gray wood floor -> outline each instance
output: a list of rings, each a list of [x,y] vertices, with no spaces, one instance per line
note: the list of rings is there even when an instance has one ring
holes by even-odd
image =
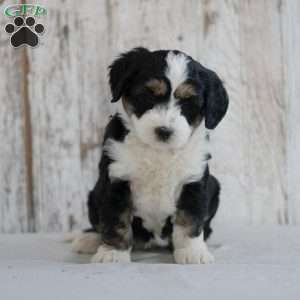
[[[81,226],[86,217],[86,194],[95,182],[103,132],[109,114],[113,109],[108,102],[110,98],[107,81],[107,65],[121,52],[140,45],[154,50],[160,48],[178,49],[186,52],[217,72],[224,81],[230,96],[231,103],[228,115],[213,135],[213,155],[212,168],[223,184],[222,204],[217,222],[224,223],[235,222],[257,224],[300,224],[300,162],[300,58],[300,0],[229,0],[225,1],[217,0],[150,0],[146,1],[130,0],[88,0],[84,1],[64,0],[38,0],[29,3],[38,3],[48,8],[48,15],[40,19],[46,30],[39,47],[14,49],[9,45],[9,38],[2,28],[10,20],[2,14],[0,23],[0,232],[53,231],[67,231]],[[12,1],[0,1],[1,12]]]

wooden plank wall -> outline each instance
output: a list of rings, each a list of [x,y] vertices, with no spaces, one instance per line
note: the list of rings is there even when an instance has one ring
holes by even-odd
[[[213,169],[223,183],[222,203],[217,222],[221,224],[234,221],[249,224],[300,224],[300,187],[298,183],[300,176],[299,156],[300,150],[300,65],[298,57],[300,50],[300,2],[296,0],[202,0],[105,0],[74,1],[70,0],[38,0],[29,3],[38,3],[48,8],[48,16],[41,19],[45,25],[46,32],[39,47],[34,49],[23,48],[16,50],[9,47],[8,36],[0,30],[0,204],[0,232],[52,231],[68,231],[82,226],[86,221],[86,194],[96,180],[103,130],[109,114],[114,109],[109,103],[110,96],[107,83],[107,65],[121,52],[140,45],[154,49],[160,48],[179,49],[188,53],[219,73],[226,85],[231,99],[230,109],[226,118],[213,135]],[[8,20],[1,15],[0,24],[1,29]],[[1,1],[1,11],[12,1]]]

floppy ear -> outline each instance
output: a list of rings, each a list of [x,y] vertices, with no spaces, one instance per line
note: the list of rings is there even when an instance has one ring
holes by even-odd
[[[138,67],[144,56],[150,53],[146,48],[139,47],[132,50],[128,52],[121,54],[120,57],[115,60],[109,67],[109,82],[111,90],[112,98],[111,102],[117,102],[126,92],[126,90],[130,81],[137,71]]]
[[[210,70],[203,68],[202,72],[205,72],[205,78],[206,76],[204,96],[205,100],[205,125],[207,129],[214,129],[222,119],[226,113],[228,107],[229,101],[227,93],[224,87],[222,82],[216,73]]]

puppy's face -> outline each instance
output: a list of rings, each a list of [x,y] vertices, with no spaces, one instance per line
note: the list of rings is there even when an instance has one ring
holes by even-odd
[[[151,147],[162,149],[176,149],[182,147],[187,143],[193,132],[205,118],[206,128],[213,130],[225,114],[228,106],[228,98],[225,90],[220,80],[215,73],[205,68],[190,57],[179,51],[157,51],[151,52],[143,48],[138,48],[124,54],[113,63],[110,68],[110,82],[113,98],[112,103],[122,98],[123,104],[133,128],[140,140]]]

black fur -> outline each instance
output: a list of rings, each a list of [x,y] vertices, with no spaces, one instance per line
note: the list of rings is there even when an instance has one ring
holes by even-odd
[[[134,240],[140,241],[144,243],[146,243],[150,241],[154,236],[152,232],[150,232],[143,227],[143,220],[139,217],[134,217],[132,223],[132,227]]]
[[[205,110],[205,126],[209,129],[213,129],[217,126],[224,116],[228,108],[228,104],[229,102],[227,93],[223,86],[222,82],[219,78],[215,73],[206,69],[204,72],[208,78],[208,83],[209,81],[208,87],[204,94],[206,101],[204,112]]]
[[[118,59],[117,58],[109,68],[110,70],[109,74],[111,91],[113,96],[112,102],[116,102],[123,96],[129,96],[136,91],[135,87],[139,87],[140,84],[144,83],[147,79],[152,78],[165,78],[164,74],[164,70],[166,66],[165,58],[167,53],[166,51],[157,51],[155,56],[154,54],[145,48],[139,47],[121,55]]]
[[[131,242],[130,231],[130,220],[126,214],[131,215],[131,203],[129,183],[126,181],[122,181],[112,182],[109,177],[108,172],[108,167],[112,160],[103,151],[99,166],[99,177],[94,189],[90,192],[88,202],[88,213],[90,222],[95,230],[101,233],[104,242],[117,248],[127,248]],[[123,141],[128,132],[118,115],[115,115],[110,121],[107,126],[104,137],[104,143],[109,138],[119,141]],[[119,232],[121,230],[128,231],[128,236],[121,236]]]
[[[181,225],[187,227],[190,237],[195,237],[200,235],[203,230],[205,240],[209,237],[212,231],[210,224],[211,221],[215,215],[219,204],[219,200],[220,186],[216,178],[209,174],[209,169],[208,166],[205,173],[200,181],[189,183],[184,186],[178,201],[177,208],[177,215],[176,222]]]
[[[172,216],[169,216],[166,220],[164,227],[162,228],[161,237],[163,239],[165,239],[171,237],[173,230]]]

